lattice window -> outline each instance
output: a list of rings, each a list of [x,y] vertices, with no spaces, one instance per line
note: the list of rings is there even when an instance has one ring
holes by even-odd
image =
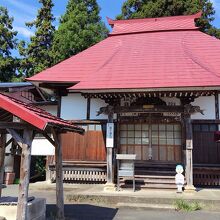
[[[120,124],[120,153],[135,153],[138,160],[148,160],[171,161],[181,161],[181,145],[182,141],[181,126],[180,124],[157,124],[137,123],[129,124]]]

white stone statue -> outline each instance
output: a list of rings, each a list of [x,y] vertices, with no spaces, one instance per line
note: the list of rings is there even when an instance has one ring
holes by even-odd
[[[183,166],[181,165],[177,165],[176,168],[176,172],[177,174],[175,176],[175,182],[177,186],[177,193],[181,193],[183,192],[184,180],[184,175],[182,174],[184,170],[183,171]]]

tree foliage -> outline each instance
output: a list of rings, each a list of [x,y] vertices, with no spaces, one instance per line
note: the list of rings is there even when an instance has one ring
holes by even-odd
[[[52,13],[52,9],[54,5],[53,6],[52,0],[38,0],[43,6],[38,10],[37,19],[31,22],[25,24],[30,28],[35,28],[35,32],[33,36],[30,37],[30,41],[27,45],[23,40],[19,46],[19,50],[20,54],[23,58],[21,61],[21,67],[20,71],[27,77],[29,77],[51,66],[53,62],[52,58],[51,53],[52,44],[55,27],[53,26],[53,22],[55,19]]]
[[[96,1],[97,0],[69,0],[67,5],[65,14],[61,17],[60,22],[58,29],[55,33],[54,38],[53,46],[54,64],[61,61],[84,50],[102,40],[107,36],[108,31],[106,28],[99,15],[100,9]]]
[[[8,12],[6,8],[0,6],[0,82],[4,82],[11,81],[14,76],[15,78],[16,73],[16,69],[17,63],[16,59],[11,56],[11,50],[16,49],[17,43],[16,38],[17,32],[13,30],[13,25],[12,27],[13,19],[14,18],[9,17]]]
[[[215,12],[212,2],[209,0],[152,0],[127,0],[123,5],[121,14],[117,16],[117,19],[123,19],[142,18],[157,17],[170,16],[187,15],[194,14],[202,10],[203,12],[202,18],[197,20],[197,26],[200,27],[202,31],[207,33],[213,36],[220,38],[220,30],[212,26],[211,22],[214,20],[214,16]]]

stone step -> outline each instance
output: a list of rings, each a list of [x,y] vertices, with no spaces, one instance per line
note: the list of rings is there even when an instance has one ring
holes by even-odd
[[[159,204],[143,203],[126,203],[120,202],[116,204],[116,207],[119,208],[134,208],[150,210],[154,209],[161,210],[173,210],[175,209],[174,205],[168,204]]]
[[[173,175],[135,175],[135,183],[138,188],[143,188],[168,189],[176,189],[175,178],[175,176]],[[128,178],[124,177],[126,178],[120,178],[120,186],[123,188],[128,188],[132,187],[133,181],[132,179]]]
[[[171,184],[157,183],[146,183],[142,185],[141,185],[137,183],[135,184],[136,188],[137,189],[141,188],[142,189],[148,188],[153,189],[176,189],[176,185],[175,184]],[[132,188],[133,186],[132,184],[126,183],[126,184],[119,186],[122,188]]]
[[[137,179],[135,180],[138,185],[138,182],[144,182],[146,184],[150,183],[155,184],[159,184],[157,183],[162,184],[175,184],[175,180],[165,179],[146,179],[140,180],[142,179]]]
[[[141,179],[135,178],[135,183],[140,185],[149,184],[174,184],[175,186],[175,180],[173,179],[162,179],[144,178]],[[124,179],[126,180],[121,180],[120,182],[125,184],[130,183],[134,180],[128,179]]]
[[[135,170],[135,175],[156,175],[154,176],[159,175],[174,176],[175,176],[176,172],[174,171],[160,170],[161,171],[155,170],[140,170],[142,171],[138,170]]]
[[[157,179],[175,179],[175,176],[169,176],[155,175],[135,175],[136,180],[137,179],[142,178]]]

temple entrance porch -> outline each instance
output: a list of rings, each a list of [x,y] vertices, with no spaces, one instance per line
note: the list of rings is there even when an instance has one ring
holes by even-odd
[[[184,138],[183,129],[181,122],[177,121],[173,118],[168,119],[157,114],[148,114],[144,117],[134,117],[129,120],[126,120],[121,117],[117,125],[118,130],[118,148],[117,152],[121,154],[136,154],[135,169],[136,184],[137,188],[175,188],[175,167],[178,163],[184,165],[183,151],[184,147]],[[131,181],[125,179],[121,181],[122,187],[130,187]]]

